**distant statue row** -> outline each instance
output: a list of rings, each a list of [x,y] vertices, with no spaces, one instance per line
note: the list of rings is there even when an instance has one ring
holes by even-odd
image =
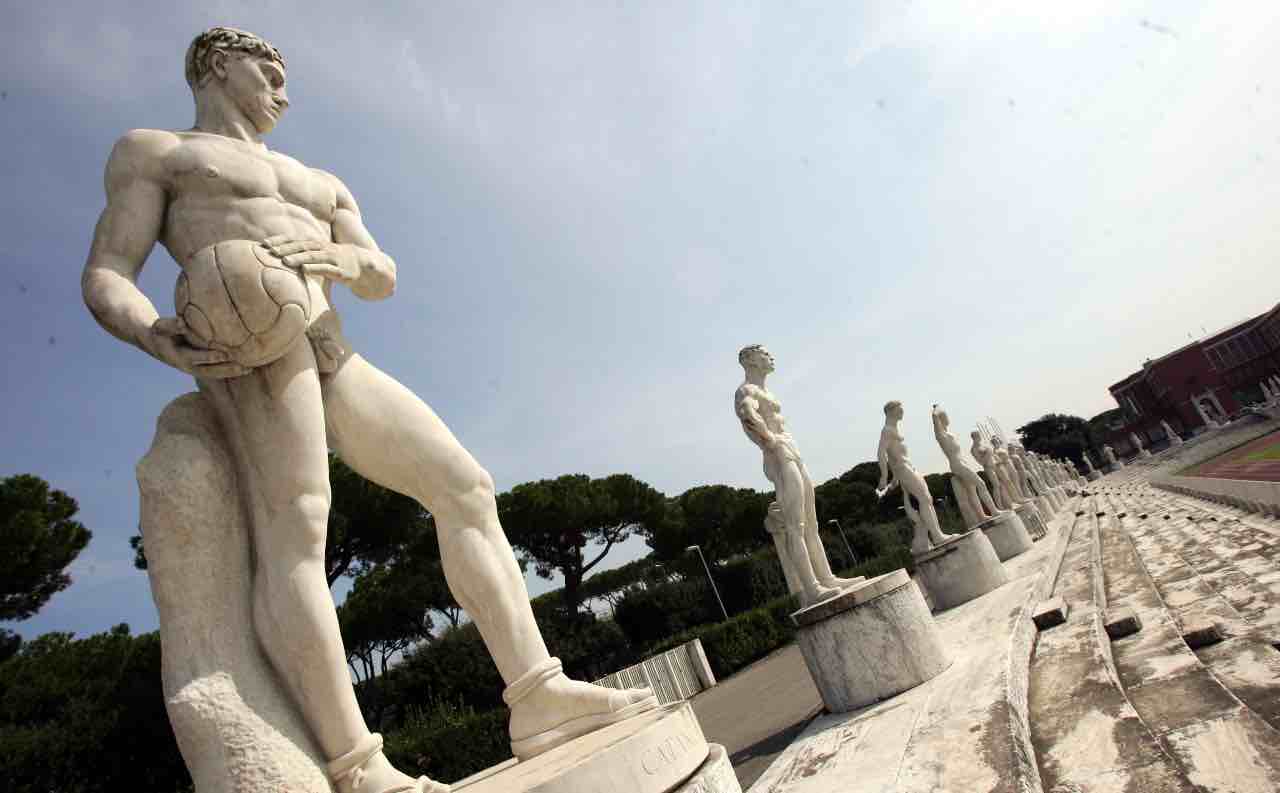
[[[745,435],[762,451],[764,472],[776,490],[776,500],[770,507],[765,526],[774,540],[790,588],[805,606],[825,600],[865,579],[842,579],[833,574],[819,533],[813,483],[785,423],[778,398],[768,390],[765,380],[775,370],[775,358],[761,345],[743,347],[738,356],[746,377],[735,393],[734,408]],[[950,431],[948,414],[935,404],[932,414],[935,437],[950,465],[952,488],[967,528],[975,528],[1025,504],[1044,512],[1041,524],[1066,501],[1061,486],[1076,484],[1077,474],[1066,462],[1049,460],[994,436],[989,442],[975,430],[971,450],[987,475],[990,486],[963,459],[960,445]],[[877,494],[882,496],[895,487],[901,488],[904,509],[913,526],[912,554],[920,554],[957,536],[943,533],[925,478],[911,463],[900,425],[905,413],[902,402],[894,400],[884,406],[885,421],[877,452],[881,475]]]

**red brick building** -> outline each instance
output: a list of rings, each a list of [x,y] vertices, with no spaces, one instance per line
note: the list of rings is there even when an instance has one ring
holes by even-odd
[[[1236,324],[1143,364],[1142,369],[1110,386],[1109,390],[1122,411],[1106,425],[1111,432],[1110,441],[1118,454],[1128,454],[1134,451],[1128,437],[1129,432],[1136,432],[1145,444],[1160,443],[1166,439],[1160,420],[1166,420],[1174,430],[1185,437],[1203,430],[1209,417],[1219,421],[1238,413],[1245,405],[1263,400],[1259,381],[1280,371],[1280,307],[1280,303],[1269,311]]]

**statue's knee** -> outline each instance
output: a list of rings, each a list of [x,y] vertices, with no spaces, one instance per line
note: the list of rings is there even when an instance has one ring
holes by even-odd
[[[443,507],[463,526],[481,526],[487,523],[490,516],[496,515],[496,490],[494,481],[489,473],[477,464],[473,464],[453,482],[449,493],[445,495]]]

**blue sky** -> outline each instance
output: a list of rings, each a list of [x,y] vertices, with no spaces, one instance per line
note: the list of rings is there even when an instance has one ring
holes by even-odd
[[[0,221],[5,277],[1,286],[0,476],[31,471],[76,497],[95,538],[72,570],[75,583],[30,621],[7,626],[29,636],[48,630],[98,631],[123,620],[142,631],[157,624],[144,575],[132,569],[127,537],[136,531],[137,495],[132,468],[148,446],[160,408],[193,384],[100,331],[81,304],[78,278],[102,201],[102,168],[113,141],[131,127],[188,128],[194,115],[180,60],[192,35],[214,23],[258,31],[285,53],[292,106],[268,145],[339,175],[356,195],[372,233],[399,264],[398,294],[380,304],[339,297],[349,336],[363,353],[429,401],[503,487],[571,472],[630,472],[672,495],[704,482],[769,487],[730,410],[740,346],[764,342],[779,359],[772,385],[818,482],[873,457],[886,399],[906,402],[906,438],[921,468],[942,469],[927,417],[931,402],[947,406],[957,431],[990,414],[1009,429],[1051,410],[1090,416],[1112,405],[1105,386],[1198,333],[1270,307],[1277,299],[1273,263],[1280,244],[1280,78],[1276,12],[1270,5],[1172,2],[980,3],[296,3],[222,1],[186,8],[158,2],[19,4],[7,12],[8,44],[0,52]],[[163,313],[170,311],[175,264],[157,247],[142,282]],[[644,551],[629,545],[611,563]]]

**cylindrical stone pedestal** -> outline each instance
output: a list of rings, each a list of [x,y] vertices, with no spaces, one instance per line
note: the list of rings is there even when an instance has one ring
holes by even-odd
[[[624,790],[633,793],[742,793],[723,747],[707,743],[690,704],[676,703],[588,734],[524,762],[509,761],[456,783],[451,788],[469,793],[613,793]]]
[[[951,664],[923,596],[904,570],[898,570],[844,591],[841,595],[791,614],[798,628],[797,637],[805,662],[829,712],[846,712],[889,698],[932,679]]]
[[[1001,562],[1032,549],[1034,543],[1025,525],[1014,511],[1004,511],[991,518],[981,522],[975,528],[981,530],[987,537]]]
[[[1057,511],[1052,502],[1047,496],[1041,495],[1035,497],[1034,501],[1042,516],[1046,521],[1051,519]]]
[[[917,580],[928,590],[935,609],[939,611],[960,605],[995,589],[1008,582],[1008,576],[991,543],[981,531],[971,530],[935,547],[929,551],[913,555],[915,561]]]
[[[1091,471],[1086,475],[1087,481],[1095,481],[1101,478],[1102,474],[1095,470]]]
[[[1041,539],[1047,534],[1047,524],[1036,506],[1029,502],[1017,506],[1014,511],[1022,521],[1033,541]]]

